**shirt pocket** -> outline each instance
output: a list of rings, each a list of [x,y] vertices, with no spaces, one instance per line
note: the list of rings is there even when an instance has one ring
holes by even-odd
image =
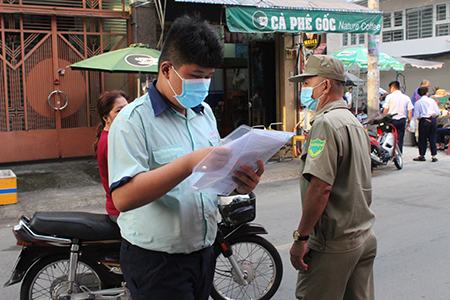
[[[156,149],[152,151],[152,153],[154,164],[153,168],[157,168],[161,166],[165,165],[186,154],[185,150],[180,146],[174,145],[170,145],[172,146],[167,146]]]
[[[221,141],[222,140],[218,137],[216,138],[211,138],[207,139],[209,140],[209,146],[215,147],[220,145]]]

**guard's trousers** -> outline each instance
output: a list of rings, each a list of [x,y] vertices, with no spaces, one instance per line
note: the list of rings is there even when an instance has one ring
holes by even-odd
[[[297,299],[306,300],[373,300],[374,296],[373,266],[377,248],[377,241],[374,235],[370,234],[364,243],[357,248],[348,252],[340,253],[326,253],[310,250],[305,259],[309,267],[308,271],[299,270],[296,292]]]

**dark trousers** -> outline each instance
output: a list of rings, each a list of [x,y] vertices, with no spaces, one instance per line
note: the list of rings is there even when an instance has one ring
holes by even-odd
[[[424,156],[426,152],[428,142],[430,145],[431,155],[434,156],[437,154],[436,139],[437,122],[435,118],[427,119],[429,118],[420,118],[419,121],[419,155]]]
[[[405,131],[406,125],[406,118],[404,118],[397,120],[393,119],[392,122],[392,123],[397,130],[398,136],[398,145],[401,152],[403,153],[403,144]]]
[[[167,300],[171,299],[184,300],[207,300],[209,296],[214,276],[216,257],[212,246],[190,254],[171,254],[143,249],[133,245],[124,239],[121,246],[120,261],[123,274],[133,300]]]
[[[437,142],[442,144],[445,143],[445,138],[446,136],[450,136],[450,127],[448,128],[437,128]]]

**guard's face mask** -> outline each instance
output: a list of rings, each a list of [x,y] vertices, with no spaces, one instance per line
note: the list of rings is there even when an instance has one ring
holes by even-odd
[[[312,96],[315,88],[319,86],[325,82],[325,79],[314,87],[302,87],[301,92],[300,99],[301,97],[301,104],[305,106],[308,109],[314,111],[316,110],[319,102],[320,97],[322,97],[322,95],[315,99]]]
[[[205,78],[199,79],[183,79],[175,69],[172,65],[173,70],[182,81],[182,91],[180,95],[177,95],[171,84],[169,80],[168,81],[170,87],[174,93],[174,96],[179,103],[185,108],[191,108],[195,107],[199,105],[204,101],[208,94],[211,81],[211,78],[203,79]]]

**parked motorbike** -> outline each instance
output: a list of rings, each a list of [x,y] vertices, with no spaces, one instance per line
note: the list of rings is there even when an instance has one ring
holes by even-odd
[[[110,220],[107,215],[81,212],[36,212],[31,219],[22,216],[13,230],[18,245],[22,246],[22,250],[13,269],[10,279],[4,286],[8,286],[22,282],[20,293],[20,300],[35,300],[40,299],[63,300],[111,299],[122,300],[132,300],[125,285],[120,267],[119,258],[121,238],[118,226]],[[235,196],[221,199],[219,210],[223,220],[218,225],[218,235],[214,246],[218,257],[211,296],[215,299],[270,299],[278,289],[282,278],[282,264],[280,256],[275,247],[259,235],[268,233],[261,225],[250,223],[255,217],[255,195],[251,194],[244,196]]]
[[[371,152],[371,158],[372,168],[385,165],[392,161],[398,170],[403,169],[403,157],[398,145],[398,133],[396,127],[392,123],[392,118],[397,114],[388,114],[386,115],[382,115],[369,119],[365,123],[365,125],[376,125],[376,132],[368,130],[370,140]]]
[[[263,226],[251,222],[256,218],[256,210],[255,206],[256,200],[253,193],[247,196],[229,197],[220,197],[219,202],[219,209],[222,219],[218,227],[218,234],[215,242],[217,257],[215,273],[211,297],[216,300],[235,299],[244,300],[259,299],[263,300],[270,299],[278,289],[281,282],[283,270],[281,258],[275,247],[259,235],[268,233]]]

